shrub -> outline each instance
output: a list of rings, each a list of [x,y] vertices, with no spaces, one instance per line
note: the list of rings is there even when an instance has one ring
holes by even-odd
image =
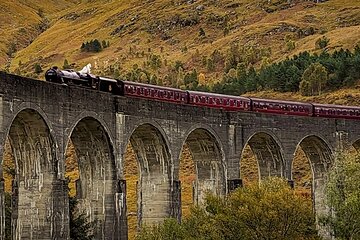
[[[37,74],[39,74],[43,71],[40,64],[38,63],[37,62],[34,66],[34,72]]]
[[[318,49],[323,49],[328,46],[328,44],[330,40],[330,38],[329,40],[326,36],[322,36],[324,37],[318,39],[315,43],[315,48]]]
[[[197,239],[201,240],[210,239],[216,239],[220,240],[225,239],[233,240],[237,239],[254,240],[261,239],[265,240],[306,239],[319,239],[315,227],[315,218],[313,213],[311,200],[302,196],[298,195],[290,188],[285,180],[274,178],[269,178],[260,185],[256,184],[246,187],[238,189],[224,198],[208,195],[203,206],[193,208],[189,217],[183,220],[181,224],[173,219],[166,219],[163,224],[151,227],[144,227],[137,238],[141,240],[164,239]]]
[[[96,40],[90,40],[90,42],[82,43],[82,45],[80,49],[82,50],[80,51],[91,52],[99,52],[103,49],[102,48],[101,44],[99,40],[95,39]]]
[[[328,205],[332,211],[322,218],[321,222],[330,227],[333,236],[337,239],[360,239],[360,190],[359,186],[360,178],[360,155],[346,154],[342,153],[337,156],[329,173],[329,179],[326,188],[326,197]]]

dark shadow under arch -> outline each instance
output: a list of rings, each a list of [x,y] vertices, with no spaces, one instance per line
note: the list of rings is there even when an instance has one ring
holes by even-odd
[[[310,163],[313,178],[312,183],[312,192],[313,204],[315,211],[318,215],[326,211],[326,205],[324,201],[325,197],[325,192],[324,194],[326,175],[328,170],[332,163],[333,158],[331,150],[328,144],[324,140],[317,136],[313,135],[303,138],[298,145],[303,151],[308,159]]]
[[[119,190],[116,178],[116,170],[113,149],[108,134],[99,121],[91,117],[85,117],[77,123],[71,134],[70,139],[75,149],[76,157],[79,173],[79,179],[76,185],[76,195],[80,211],[84,211],[90,220],[96,222],[95,235],[95,239],[116,239],[119,234],[117,225],[118,221],[117,216],[119,210],[116,207],[117,194]]]
[[[171,172],[171,155],[165,139],[160,130],[150,124],[142,124],[134,130],[130,138],[130,143],[135,153],[140,169],[140,178],[138,183],[137,200],[138,204],[137,211],[138,226],[142,226],[142,223],[151,224],[159,223],[168,217],[172,215],[172,207],[173,198]]]
[[[65,223],[58,217],[64,214],[67,204],[62,191],[64,187],[62,181],[57,179],[57,168],[56,145],[50,133],[50,129],[44,119],[37,111],[30,109],[26,109],[19,112],[14,119],[9,130],[8,136],[15,162],[15,175],[12,190],[12,235],[17,239],[50,239],[58,237],[65,237],[59,235],[59,230]],[[66,235],[66,230],[62,232]]]
[[[259,174],[261,178],[270,176],[274,176],[283,177],[284,175],[284,163],[281,151],[281,146],[276,142],[274,137],[267,133],[263,132],[259,132],[251,136],[247,143],[250,147],[257,161],[259,170]]]
[[[216,137],[208,130],[203,128],[198,128],[191,131],[187,137],[185,143],[189,147],[192,158],[194,162],[196,176],[194,184],[193,203],[202,203],[204,199],[206,191],[209,191],[215,194],[220,195],[224,195],[225,193],[226,184],[225,180],[226,176],[225,172],[224,155],[220,146],[220,144]]]

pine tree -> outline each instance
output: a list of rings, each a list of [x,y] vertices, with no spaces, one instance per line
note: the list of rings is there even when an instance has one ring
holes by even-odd
[[[67,59],[65,59],[63,65],[63,69],[70,69],[71,67],[69,64]]]
[[[199,31],[199,36],[201,37],[205,37],[206,33],[205,35],[205,32],[203,28],[200,28]]]
[[[70,239],[73,240],[93,240],[95,236],[94,235],[94,230],[96,226],[96,221],[90,222],[88,218],[84,212],[79,212],[78,207],[77,209],[78,202],[76,198],[74,197],[69,197],[69,201],[70,223]]]
[[[34,72],[37,74],[39,74],[43,71],[40,64],[38,63],[37,62],[34,66]]]
[[[108,47],[107,44],[108,43],[104,40],[102,40],[102,48],[104,48],[104,49]]]

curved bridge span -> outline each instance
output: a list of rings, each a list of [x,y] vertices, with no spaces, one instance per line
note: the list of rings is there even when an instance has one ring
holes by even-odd
[[[136,98],[128,98],[74,86],[66,86],[0,73],[0,155],[4,156],[5,143],[9,140],[15,161],[15,169],[13,185],[13,202],[12,231],[16,239],[69,239],[69,208],[67,184],[65,173],[66,151],[70,142],[74,145],[81,176],[77,188],[81,206],[92,219],[97,219],[96,239],[127,239],[126,181],[124,175],[124,158],[127,144],[131,143],[136,156],[140,172],[138,187],[140,197],[138,201],[138,221],[148,223],[156,223],[167,217],[181,218],[180,186],[179,175],[180,155],[184,145],[188,144],[196,169],[196,180],[193,199],[201,203],[205,192],[209,190],[219,195],[223,195],[235,188],[241,179],[240,164],[241,155],[246,144],[250,146],[257,160],[261,177],[279,176],[292,181],[292,164],[297,146],[301,147],[309,160],[313,174],[313,190],[315,211],[321,212],[325,207],[323,203],[324,177],[335,152],[348,146],[360,147],[360,120],[280,115],[250,112],[229,112],[219,109],[198,107]],[[2,206],[0,213],[1,235],[3,240],[5,228],[5,210]],[[0,201],[4,207],[4,180],[0,184]],[[1,163],[0,174],[3,179],[5,169]]]

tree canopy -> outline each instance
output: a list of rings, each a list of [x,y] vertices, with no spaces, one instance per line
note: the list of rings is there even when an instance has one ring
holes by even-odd
[[[324,50],[319,54],[311,54],[308,52],[303,52],[290,58],[288,58],[280,62],[269,65],[265,65],[256,71],[253,66],[245,67],[248,60],[239,58],[237,51],[233,50],[231,55],[227,55],[225,72],[228,73],[234,69],[242,73],[233,78],[233,74],[225,74],[223,81],[214,85],[213,91],[220,93],[239,95],[249,91],[270,89],[281,92],[296,92],[300,90],[306,95],[318,94],[320,85],[316,83],[321,83],[321,91],[339,89],[337,88],[352,86],[360,80],[360,46],[356,46],[353,52],[349,50],[341,49],[330,54]],[[263,53],[258,56],[266,56]]]
[[[189,217],[184,219],[180,225],[176,220],[172,219],[165,220],[163,224],[151,227],[144,227],[138,237],[139,240],[165,239],[198,239],[202,240],[213,239],[225,239],[230,240],[234,239],[257,240],[262,239],[266,240],[297,239],[319,239],[315,227],[315,218],[313,214],[311,200],[302,196],[296,194],[288,185],[286,181],[276,178],[270,178],[259,185],[257,184],[238,189],[224,198],[208,195],[203,206],[193,208]]]
[[[326,189],[326,195],[327,203],[330,209],[330,213],[322,218],[322,222],[331,228],[332,234],[337,239],[342,239],[346,240],[355,239],[360,239],[360,154],[339,154],[335,159],[333,166],[329,173],[329,178]]]

